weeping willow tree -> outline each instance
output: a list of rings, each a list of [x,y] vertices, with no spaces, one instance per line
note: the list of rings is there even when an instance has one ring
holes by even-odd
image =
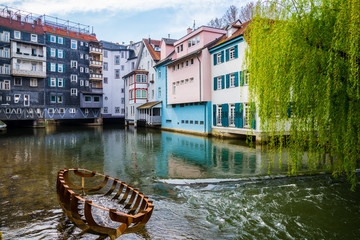
[[[288,146],[291,152],[288,163],[289,174],[296,174],[303,162],[305,151],[307,167],[311,170],[316,169],[320,166],[328,166],[329,170],[335,175],[345,174],[351,182],[354,190],[356,183],[356,170],[359,166],[360,158],[360,76],[359,72],[360,62],[360,0],[280,0],[257,5],[256,11],[250,26],[248,37],[249,47],[246,56],[246,64],[251,74],[249,86],[251,98],[256,102],[258,114],[261,120],[261,128],[267,135],[268,147],[282,149],[284,145]]]

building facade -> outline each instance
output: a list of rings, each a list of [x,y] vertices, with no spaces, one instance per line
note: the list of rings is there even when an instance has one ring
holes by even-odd
[[[203,26],[195,30],[188,29],[187,35],[183,37],[174,43],[175,53],[171,62],[167,66],[167,105],[167,113],[164,120],[166,124],[162,127],[179,131],[191,132],[202,134],[207,134],[211,133],[211,74],[210,54],[207,48],[215,43],[217,39],[221,37],[225,32],[224,30]]]

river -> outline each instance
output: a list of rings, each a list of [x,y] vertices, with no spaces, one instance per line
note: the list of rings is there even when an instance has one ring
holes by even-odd
[[[0,227],[4,240],[11,239],[104,239],[96,235],[82,232],[69,221],[63,213],[57,201],[55,188],[57,172],[64,168],[84,168],[107,174],[138,188],[154,201],[155,208],[151,219],[143,229],[136,233],[122,235],[119,239],[360,239],[360,190],[351,193],[349,184],[344,177],[336,179],[327,174],[286,178],[287,166],[285,162],[280,170],[276,162],[269,177],[267,168],[271,162],[269,155],[258,147],[251,148],[242,140],[224,140],[179,134],[150,129],[129,129],[110,127],[78,127],[50,126],[45,129],[9,129],[5,132],[0,132]]]

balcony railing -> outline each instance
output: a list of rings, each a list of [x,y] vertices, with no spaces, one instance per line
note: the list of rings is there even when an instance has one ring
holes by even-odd
[[[95,53],[102,54],[102,49],[93,47],[90,48],[90,53]]]
[[[97,80],[102,80],[102,74],[90,74],[90,79]]]
[[[90,61],[90,66],[93,66],[102,67],[102,62],[100,61]]]
[[[39,61],[41,62],[46,61],[46,56],[45,56],[42,54],[34,54],[19,52],[12,52],[11,56],[14,58],[26,59],[28,60]]]
[[[46,76],[46,71],[36,71],[26,70],[12,69],[11,72],[12,75],[17,76],[32,77],[45,78]]]

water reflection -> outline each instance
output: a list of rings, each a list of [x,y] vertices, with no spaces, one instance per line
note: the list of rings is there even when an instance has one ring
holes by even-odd
[[[45,129],[8,129],[6,133],[0,134],[0,230],[4,235],[4,239],[98,239],[98,236],[83,233],[65,218],[58,205],[55,190],[56,175],[59,169],[76,167],[90,169],[110,175],[137,187],[154,201],[155,209],[153,216],[145,228],[136,234],[125,235],[119,239],[231,239],[235,238],[262,239],[296,239],[303,234],[307,239],[326,238],[343,235],[353,238],[360,237],[360,230],[350,224],[360,221],[359,215],[347,219],[345,215],[360,212],[359,202],[360,198],[359,191],[351,194],[347,182],[335,182],[329,177],[267,181],[251,182],[251,181],[228,184],[181,186],[159,183],[160,179],[221,179],[250,177],[267,175],[268,167],[271,162],[266,153],[259,148],[251,149],[242,141],[198,137],[150,129],[130,129],[98,127],[61,127],[53,125]],[[338,229],[331,230],[326,224],[336,223],[335,218],[350,222],[340,224],[344,230]],[[274,168],[272,174],[284,174],[287,170],[285,161],[282,169]],[[317,235],[318,228],[325,228],[323,232]],[[311,212],[317,212],[317,216]]]

